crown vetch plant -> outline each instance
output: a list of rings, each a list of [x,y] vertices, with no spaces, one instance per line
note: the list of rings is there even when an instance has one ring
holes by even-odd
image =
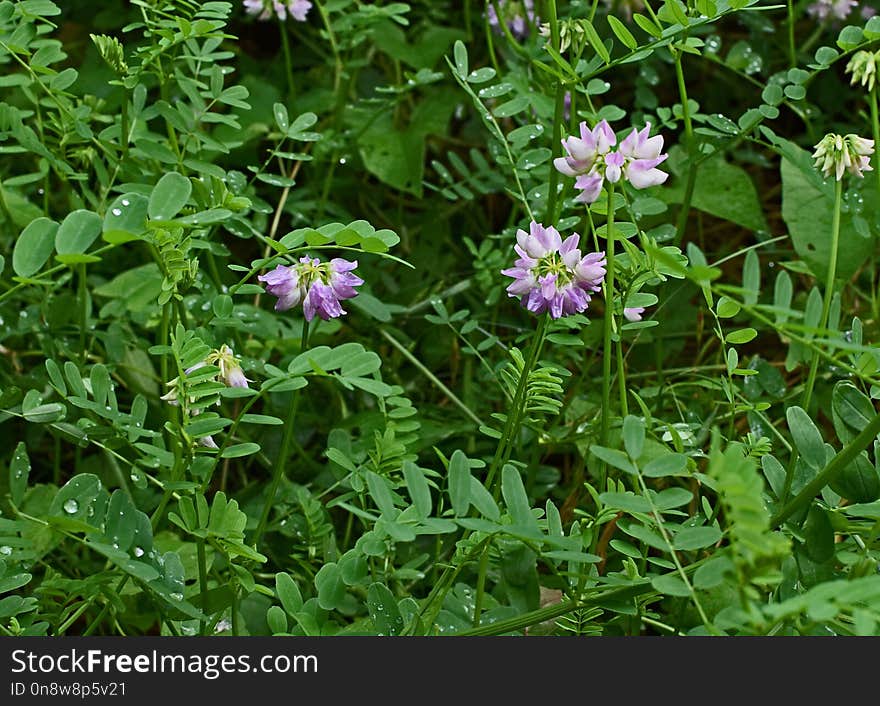
[[[880,299],[877,267],[880,195],[877,2],[761,3],[522,0],[421,3],[283,0],[124,2],[0,2],[0,269],[0,635],[880,635],[880,541],[875,530],[880,489]]]

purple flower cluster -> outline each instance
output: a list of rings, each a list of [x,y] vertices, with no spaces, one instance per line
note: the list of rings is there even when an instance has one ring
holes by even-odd
[[[308,0],[243,0],[245,10],[248,14],[257,15],[260,20],[269,20],[273,13],[281,20],[286,20],[288,14],[295,20],[302,22],[306,21],[308,13],[313,4]]]
[[[596,252],[583,256],[578,248],[580,236],[575,232],[563,241],[558,231],[552,226],[545,227],[533,221],[530,225],[529,233],[519,229],[516,235],[517,243],[514,248],[519,257],[512,267],[501,272],[514,280],[507,288],[509,297],[518,297],[525,308],[537,315],[548,311],[553,319],[582,312],[587,308],[593,293],[600,291],[605,274],[606,259],[604,253]]]
[[[576,178],[575,186],[581,192],[576,200],[586,203],[593,203],[598,199],[605,181],[613,184],[625,178],[635,189],[642,189],[661,184],[668,178],[668,174],[656,168],[669,156],[662,153],[663,137],[659,135],[650,138],[651,123],[640,131],[635,129],[614,148],[617,144],[617,138],[607,121],[603,120],[590,131],[585,121],[580,123],[580,137],[571,136],[561,140],[566,154],[554,160],[554,167],[564,175]]]
[[[818,0],[807,7],[807,14],[820,21],[824,21],[830,18],[834,20],[842,21],[847,19],[853,11],[860,3],[856,0]],[[861,19],[866,20],[876,15],[877,13],[876,9],[868,5],[863,5],[860,10]]]
[[[265,283],[267,292],[279,298],[274,308],[279,311],[286,310],[302,304],[305,319],[310,322],[316,314],[326,321],[346,313],[339,301],[357,296],[356,287],[363,284],[363,280],[352,272],[357,267],[358,263],[336,257],[326,264],[319,259],[305,256],[292,266],[279,265],[267,274],[259,276],[259,280]]]
[[[524,39],[529,33],[530,26],[538,26],[540,20],[534,9],[534,0],[496,0],[501,17],[514,37],[520,40]],[[498,13],[495,8],[494,3],[490,2],[487,8],[487,17],[490,25],[498,34],[502,31]]]
[[[624,309],[623,314],[626,319],[631,322],[637,322],[642,320],[642,316],[645,310],[645,307],[628,307]]]

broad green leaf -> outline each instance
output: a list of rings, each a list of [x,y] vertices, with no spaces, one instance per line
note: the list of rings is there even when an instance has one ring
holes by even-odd
[[[719,541],[722,535],[720,530],[712,526],[699,526],[695,527],[685,527],[679,530],[676,534],[673,541],[674,549],[686,551],[704,548],[712,545]]]
[[[818,563],[823,563],[831,559],[834,554],[834,531],[827,512],[814,504],[809,510],[802,529],[805,549],[809,558]]]
[[[26,492],[31,465],[26,446],[24,442],[20,441],[16,447],[9,465],[9,486],[12,502],[18,506],[22,501]]]
[[[88,473],[82,473],[71,478],[56,494],[50,506],[48,514],[66,519],[92,523],[100,523],[103,519],[109,495],[96,475]]]
[[[833,491],[852,502],[859,503],[869,503],[880,498],[880,473],[875,465],[869,460],[866,452],[862,452],[852,460],[829,485]],[[875,453],[879,449],[875,448]]]
[[[176,172],[168,172],[156,184],[149,198],[147,212],[150,219],[155,220],[172,220],[188,202],[192,189],[192,184],[189,179]]]
[[[664,575],[653,578],[651,582],[653,587],[661,593],[672,596],[683,597],[690,595],[690,591],[687,586],[679,576],[675,575]]]
[[[105,215],[103,223],[103,239],[108,242],[116,244],[138,239],[144,233],[147,216],[148,200],[145,196],[134,193],[129,193],[118,197],[112,202]]]
[[[114,547],[123,551],[127,551],[134,541],[137,523],[137,511],[128,493],[118,488],[111,495],[107,511],[105,527],[105,534]]]
[[[468,74],[468,55],[467,50],[463,42],[458,39],[453,46],[454,64],[457,71],[461,79],[466,79]]]
[[[252,441],[228,446],[221,454],[221,458],[237,458],[256,453],[260,451],[260,445]]]
[[[793,406],[786,409],[786,419],[796,447],[801,457],[807,465],[816,471],[820,470],[825,464],[825,454],[824,441],[820,432],[810,417],[801,407]]]
[[[449,462],[448,478],[450,500],[454,511],[457,516],[465,516],[470,506],[471,474],[468,459],[462,451],[456,450],[452,455]]]
[[[668,453],[651,460],[642,469],[643,476],[650,477],[682,476],[687,474],[687,457],[682,454],[674,453]]]
[[[529,500],[519,471],[513,465],[507,464],[502,468],[502,495],[508,510],[515,524],[524,527],[537,528],[537,520],[531,512]]]
[[[645,440],[645,424],[642,419],[629,414],[623,421],[623,436],[624,446],[631,459],[637,459],[641,456]]]
[[[632,34],[618,18],[611,14],[608,14],[607,19],[608,23],[614,33],[627,48],[634,50],[638,47],[638,43]]]
[[[398,635],[404,627],[404,621],[395,598],[391,591],[384,584],[376,582],[368,586],[366,603],[368,611],[378,634],[384,636],[391,636]]]
[[[407,489],[415,507],[420,516],[424,518],[430,516],[432,508],[432,499],[430,489],[424,474],[416,464],[409,460],[405,460],[402,465],[402,470]]]
[[[303,608],[303,599],[300,591],[294,579],[288,574],[283,572],[278,572],[275,578],[275,585],[276,593],[285,611],[290,615],[294,615]]]
[[[84,253],[101,233],[103,221],[98,214],[87,210],[81,209],[71,212],[62,222],[55,233],[55,249],[59,255],[76,255]]]
[[[367,483],[370,494],[381,512],[386,515],[393,515],[395,507],[394,500],[386,479],[372,471],[368,471],[367,476]]]
[[[628,491],[624,493],[614,492],[603,493],[598,497],[602,503],[611,508],[631,513],[651,513],[651,504],[643,497]]]
[[[335,610],[342,606],[344,601],[346,592],[345,587],[338,565],[335,563],[327,563],[320,568],[315,576],[315,584],[317,591],[318,604],[325,610]]]
[[[870,399],[854,385],[847,381],[838,381],[833,390],[831,404],[832,419],[838,438],[842,444],[847,444],[877,415],[874,406]]]
[[[60,224],[47,218],[41,217],[31,222],[19,236],[15,243],[12,255],[12,266],[15,273],[22,277],[29,277],[37,273],[44,265],[51,255],[55,247],[55,238]]]

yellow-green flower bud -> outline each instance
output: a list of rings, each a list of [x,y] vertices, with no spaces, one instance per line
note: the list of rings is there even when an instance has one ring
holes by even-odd
[[[855,53],[846,66],[846,72],[852,74],[851,85],[859,83],[869,91],[873,90],[875,84],[877,55],[868,51],[862,50]]]

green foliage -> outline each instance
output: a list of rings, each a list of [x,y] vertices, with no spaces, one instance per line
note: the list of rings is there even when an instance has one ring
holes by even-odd
[[[878,634],[880,474],[877,238],[880,216],[878,170],[844,174],[838,215],[834,180],[817,169],[810,152],[826,132],[880,139],[869,92],[841,77],[855,52],[876,49],[880,20],[815,23],[804,5],[758,6],[757,0],[666,2],[632,13],[619,3],[555,2],[556,17],[536,7],[546,27],[488,22],[484,3],[314,2],[306,21],[264,22],[237,2],[0,0],[0,495],[0,635],[394,635]],[[536,317],[502,270],[533,258],[525,235],[533,221],[577,239],[581,257],[600,251],[607,271],[577,315]],[[663,137],[665,183],[637,189],[628,169],[590,205],[577,198],[582,187],[556,167],[575,137],[607,119],[619,147],[634,127]],[[319,295],[305,279],[267,285],[265,277],[314,258],[356,260],[357,297],[343,297],[344,313],[305,321],[304,298]],[[536,287],[567,286],[571,263],[541,261],[562,279],[528,282]],[[337,275],[322,270],[320,284],[345,291]]]

